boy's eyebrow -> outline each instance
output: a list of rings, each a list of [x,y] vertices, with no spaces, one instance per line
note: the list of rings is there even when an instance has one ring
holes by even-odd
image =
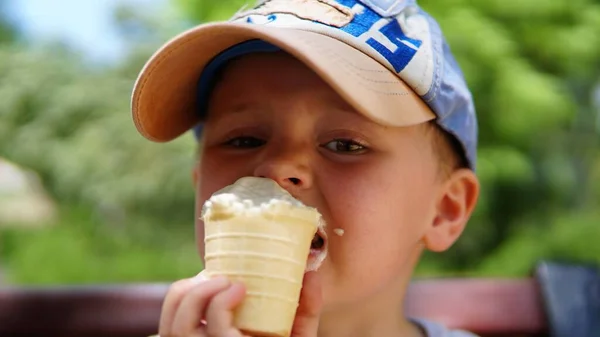
[[[212,116],[210,118],[210,123],[214,126],[226,125],[232,122],[241,116],[254,116],[259,112],[273,112],[272,107],[259,100],[250,99],[237,102],[226,102],[219,106],[210,108],[207,113]],[[365,116],[356,110],[350,103],[338,96],[329,95],[320,95],[319,100],[323,103],[319,108],[326,109],[333,113],[337,112],[349,117],[371,127],[382,128],[388,128],[376,122]],[[283,112],[277,111],[276,114]]]
[[[363,123],[365,123],[370,126],[379,127],[386,127],[383,125],[379,124],[361,113],[354,108],[351,104],[344,100],[337,97],[326,97],[327,102],[331,104],[332,108],[336,111],[343,113],[344,115],[353,116],[360,120]]]
[[[243,103],[237,103],[232,105],[226,104],[225,108],[213,109],[209,109],[206,115],[211,115],[211,123],[220,123],[224,120],[226,121],[245,113],[251,112],[259,110],[258,108],[258,104],[253,102],[245,102]]]

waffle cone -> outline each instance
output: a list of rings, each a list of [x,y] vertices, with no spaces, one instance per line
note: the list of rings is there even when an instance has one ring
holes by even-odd
[[[287,203],[271,203],[269,207],[255,208],[251,211],[244,207],[241,212],[239,207],[233,212],[216,212],[204,218],[205,234],[205,271],[208,277],[217,276],[226,276],[234,282],[242,282],[246,287],[246,298],[234,311],[234,326],[247,334],[254,336],[269,336],[286,337],[290,335],[298,304],[312,239],[318,229],[320,216],[314,209],[300,208]],[[243,201],[236,206],[244,205]]]

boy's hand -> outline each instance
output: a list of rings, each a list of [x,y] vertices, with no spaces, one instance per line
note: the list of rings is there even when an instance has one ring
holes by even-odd
[[[233,309],[242,302],[245,295],[245,289],[243,285],[238,283],[232,283],[225,278],[218,277],[213,279],[208,279],[201,273],[193,278],[178,281],[171,286],[163,303],[159,331],[160,337],[242,337],[246,336],[233,326]],[[320,282],[316,273],[310,272],[305,275],[298,308],[291,335],[293,337],[316,337],[319,322],[320,310],[322,304]]]

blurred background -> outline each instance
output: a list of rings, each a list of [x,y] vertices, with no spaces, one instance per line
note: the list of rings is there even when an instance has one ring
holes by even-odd
[[[233,0],[0,0],[0,284],[62,284],[139,282],[168,282],[196,274],[202,267],[195,248],[193,225],[193,193],[190,170],[194,160],[194,140],[191,134],[169,144],[151,144],[136,133],[129,114],[129,100],[133,82],[148,56],[168,38],[198,23],[230,17],[245,1]],[[600,263],[600,3],[593,0],[449,0],[445,1],[421,0],[420,4],[438,20],[465,74],[476,99],[480,128],[478,173],[482,182],[482,195],[476,211],[462,239],[447,254],[427,254],[417,272],[418,277],[460,276],[526,277],[539,259]]]

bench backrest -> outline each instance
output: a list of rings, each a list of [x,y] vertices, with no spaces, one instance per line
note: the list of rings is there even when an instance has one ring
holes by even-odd
[[[168,284],[138,284],[126,285],[26,288],[0,288],[0,336],[61,337],[141,337],[156,334],[162,302],[168,288]],[[407,312],[409,316],[433,319],[453,328],[461,328],[485,336],[543,336],[547,330],[540,297],[535,281],[531,279],[513,280],[481,279],[442,279],[438,280],[417,280],[411,285],[407,299]]]

